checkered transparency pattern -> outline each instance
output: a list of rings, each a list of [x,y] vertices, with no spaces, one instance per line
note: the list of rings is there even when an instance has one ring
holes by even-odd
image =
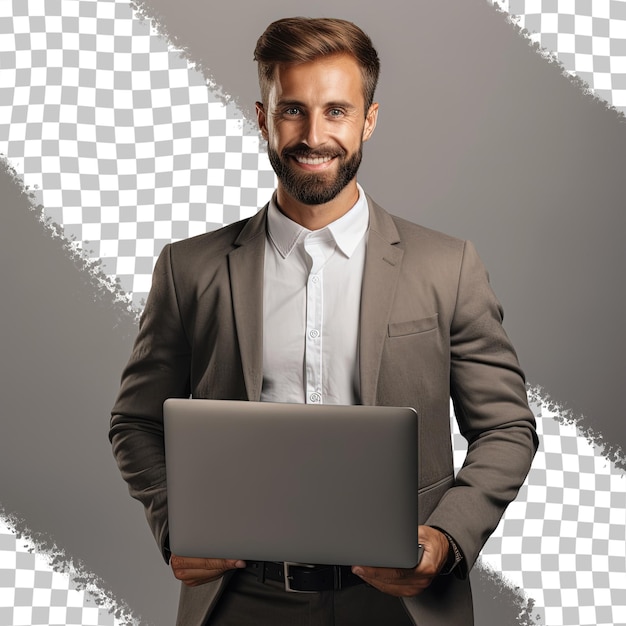
[[[626,114],[626,0],[487,0],[510,14],[513,21],[528,31],[530,40],[540,46],[544,54],[559,61],[568,73],[583,80],[593,93],[620,111]]]
[[[574,425],[560,423],[553,411],[540,404],[537,409],[539,431],[542,435],[542,446],[520,496],[508,509],[500,525],[483,550],[483,560],[519,586],[542,607],[545,623],[578,626],[604,624],[626,626],[626,476],[602,456],[601,452],[581,436]],[[540,46],[542,54],[561,63],[566,72],[583,80],[593,93],[621,112],[626,114],[626,0],[487,0],[508,13],[513,21],[528,32],[529,39]],[[460,454],[460,445],[455,445],[455,453]]]
[[[66,237],[90,257],[101,260],[103,273],[119,283],[138,308],[149,290],[154,261],[165,243],[205,232],[254,214],[269,196],[276,182],[265,153],[260,152],[258,135],[232,104],[227,104],[196,70],[151,29],[147,22],[134,18],[128,3],[114,0],[3,0],[0,4],[0,142],[0,148],[44,207],[44,216],[63,227]]]
[[[574,424],[564,423],[556,412],[543,403],[533,403],[532,407],[537,420],[537,428],[541,444],[529,475],[516,500],[510,505],[496,530],[482,551],[482,563],[499,572],[515,586],[520,588],[536,602],[535,611],[542,616],[542,624],[549,626],[594,626],[599,625],[626,626],[626,474],[602,456],[601,451],[583,437]],[[455,466],[460,469],[465,453],[465,443],[453,419]]]
[[[84,626],[116,626],[130,623],[114,618],[113,607],[98,606],[95,597],[87,591],[79,589],[70,576],[54,571],[45,555],[35,553],[29,543],[16,538],[9,527],[0,520],[0,626],[28,626],[36,624],[45,624],[49,626],[66,626],[76,624]]]
[[[258,137],[232,104],[227,104],[180,55],[132,13],[126,0],[0,0],[0,149],[31,189],[35,188],[45,216],[61,225],[77,249],[101,261],[104,273],[119,282],[138,309],[149,288],[154,260],[165,243],[209,230],[254,213],[268,198],[276,182],[265,154],[260,151]],[[572,427],[561,423],[542,405],[535,406],[543,444],[524,488],[483,551],[482,561],[500,572],[534,599],[546,625],[624,624],[626,612],[626,479]],[[0,526],[0,626],[27,623],[70,624],[117,624],[104,609],[95,607],[92,594],[75,595],[71,576],[43,569],[41,555],[26,552],[9,528]],[[598,83],[596,91],[614,105],[624,107],[620,63],[623,53],[623,2],[593,1],[592,36],[610,43],[591,42],[596,56],[610,55],[609,72],[597,70],[593,76],[610,74],[610,91]],[[579,14],[587,25],[591,2],[507,2],[493,0],[493,4],[517,14],[519,24],[529,29],[554,23],[553,14]],[[558,18],[557,34],[539,29],[532,37],[558,54],[570,72],[586,71],[576,65],[586,54],[578,21]],[[465,442],[456,431],[454,444],[457,466],[464,455]],[[562,34],[571,49],[558,50]],[[597,20],[609,20],[608,31]],[[598,69],[608,65],[598,60]]]

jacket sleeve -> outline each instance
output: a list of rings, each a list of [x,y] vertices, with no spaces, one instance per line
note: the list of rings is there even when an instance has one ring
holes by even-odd
[[[463,575],[471,568],[484,544],[498,524],[507,506],[516,496],[528,472],[538,444],[534,418],[528,406],[524,377],[513,348],[502,326],[502,310],[491,289],[486,271],[472,244],[466,241],[459,277],[456,302],[450,328],[451,371],[450,375],[451,393],[456,417],[461,432],[468,442],[467,456],[452,488],[447,491],[429,518],[426,524],[442,529],[455,539],[464,556]]]
[[[143,504],[149,525],[166,561],[169,559],[166,484],[163,432],[163,401],[170,397],[188,397],[190,393],[190,343],[184,330],[177,299],[172,270],[171,249],[168,244],[160,255],[154,270],[152,286],[140,323],[139,332],[129,361],[123,373],[119,395],[113,408],[109,436],[118,466],[132,496]]]

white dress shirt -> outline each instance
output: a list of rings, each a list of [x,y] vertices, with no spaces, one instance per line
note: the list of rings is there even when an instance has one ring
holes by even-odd
[[[268,234],[265,247],[263,318],[263,384],[260,400],[278,402],[343,404],[360,404],[360,391],[358,347],[360,302],[369,220],[368,204],[362,189],[359,185],[359,197],[355,205],[343,216],[322,229],[311,231],[296,223],[280,212],[273,197],[268,210]]]

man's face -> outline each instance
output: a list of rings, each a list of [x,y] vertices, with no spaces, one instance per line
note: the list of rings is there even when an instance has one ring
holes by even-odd
[[[369,139],[375,127],[378,105],[374,103],[365,116],[362,76],[355,58],[345,54],[329,56],[307,63],[277,67],[265,106],[257,102],[257,117],[263,136],[268,142],[268,156],[284,191],[295,200],[305,205],[320,205],[331,201],[354,179],[361,161],[363,141]]]

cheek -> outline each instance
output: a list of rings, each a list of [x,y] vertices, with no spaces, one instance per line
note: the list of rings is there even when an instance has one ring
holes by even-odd
[[[275,124],[270,130],[271,144],[276,148],[283,148],[286,146],[297,142],[298,136],[297,130],[293,124],[285,125],[287,124]]]
[[[361,119],[359,122],[355,122],[342,129],[340,134],[338,137],[346,147],[350,147],[351,150],[357,150],[360,146],[365,136],[366,130]]]

